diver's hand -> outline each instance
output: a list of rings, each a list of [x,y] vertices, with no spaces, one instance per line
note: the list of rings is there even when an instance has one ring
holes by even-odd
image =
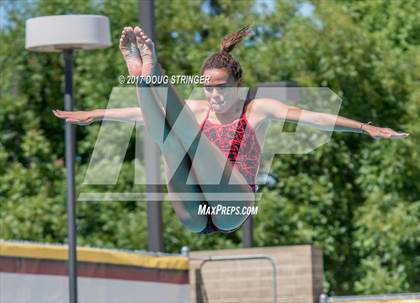
[[[402,132],[398,132],[390,128],[384,128],[378,127],[371,125],[365,124],[362,126],[362,130],[373,138],[377,139],[386,138],[397,139],[401,139],[406,137],[410,134]]]
[[[88,125],[95,121],[99,118],[95,111],[70,111],[52,110],[53,114],[57,117],[71,123],[81,125]]]

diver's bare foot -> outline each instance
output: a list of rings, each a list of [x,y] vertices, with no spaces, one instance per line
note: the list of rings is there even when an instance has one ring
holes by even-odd
[[[139,49],[143,65],[142,68],[142,76],[152,75],[154,69],[157,65],[157,58],[153,41],[148,37],[142,29],[136,26],[134,30],[135,35],[138,49]]]
[[[133,76],[138,76],[142,74],[142,62],[139,49],[138,50],[136,39],[136,35],[135,35],[132,27],[125,27],[122,32],[119,44],[119,47],[126,63],[128,70],[129,74]]]

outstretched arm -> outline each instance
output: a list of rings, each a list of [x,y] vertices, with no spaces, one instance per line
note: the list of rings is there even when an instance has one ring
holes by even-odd
[[[328,130],[354,132],[367,134],[374,138],[403,138],[408,136],[408,133],[398,132],[389,128],[384,128],[375,126],[340,116],[326,113],[310,111],[296,107],[287,105],[277,100],[276,99],[265,99],[257,99],[255,108],[264,112],[267,118],[280,119],[296,123],[302,123],[311,127]]]
[[[127,122],[132,122],[143,123],[143,118],[141,110],[139,107],[131,107],[129,108],[98,109],[90,111],[69,111],[53,110],[53,114],[57,117],[65,120],[72,123],[82,125],[87,125],[97,121],[105,120]]]

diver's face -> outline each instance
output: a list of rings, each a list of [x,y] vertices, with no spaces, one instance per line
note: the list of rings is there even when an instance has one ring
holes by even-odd
[[[206,69],[203,74],[209,81],[205,84],[204,88],[204,92],[211,107],[215,112],[219,113],[223,113],[228,111],[235,103],[238,99],[238,82],[234,80],[227,70],[223,68],[214,68],[210,69]]]

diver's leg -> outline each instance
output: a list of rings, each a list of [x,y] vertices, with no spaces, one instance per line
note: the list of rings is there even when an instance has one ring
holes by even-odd
[[[176,213],[184,225],[193,232],[201,232],[207,225],[208,217],[198,215],[198,208],[204,199],[197,181],[187,186],[186,181],[191,169],[191,161],[188,156],[183,147],[175,136],[168,136],[163,143],[161,127],[163,127],[163,133],[169,133],[169,126],[164,117],[163,109],[155,104],[148,104],[152,106],[141,106],[143,119],[146,126],[153,140],[157,143],[161,150],[165,163],[165,170],[168,181],[168,192],[173,199],[172,204]],[[148,60],[147,58],[142,62],[139,51],[137,47],[134,31],[131,27],[125,27],[120,38],[120,49],[128,68],[129,74],[134,76],[141,75],[142,69],[147,71],[148,65]],[[137,90],[137,93],[140,99],[143,94]],[[140,105],[146,103],[139,100]]]
[[[165,121],[163,111],[153,102],[147,102],[144,98],[143,94],[139,91],[139,99],[142,109],[145,127],[148,127],[148,132],[159,147],[165,161],[165,168],[167,179],[169,198],[178,216],[184,225],[193,232],[200,232],[206,227],[208,219],[207,216],[202,216],[198,215],[198,207],[205,199],[201,191],[201,188],[192,171],[190,158],[176,136],[168,135],[164,141],[160,127],[163,123],[163,133],[169,133],[169,124]],[[187,184],[187,180],[190,180],[190,184]],[[143,103],[154,103],[146,105]]]
[[[168,185],[169,198],[178,216],[186,227],[194,232],[200,232],[206,227],[208,219],[207,216],[202,216],[198,215],[198,210],[199,206],[205,199],[198,181],[196,179],[192,170],[191,160],[184,148],[175,135],[167,135],[165,139],[165,134],[169,134],[170,129],[169,125],[165,119],[163,109],[156,103],[148,98],[145,92],[148,88],[137,88],[138,99],[142,109],[144,124],[152,138],[156,142],[160,149],[164,158]],[[189,179],[189,184],[186,183]]]

